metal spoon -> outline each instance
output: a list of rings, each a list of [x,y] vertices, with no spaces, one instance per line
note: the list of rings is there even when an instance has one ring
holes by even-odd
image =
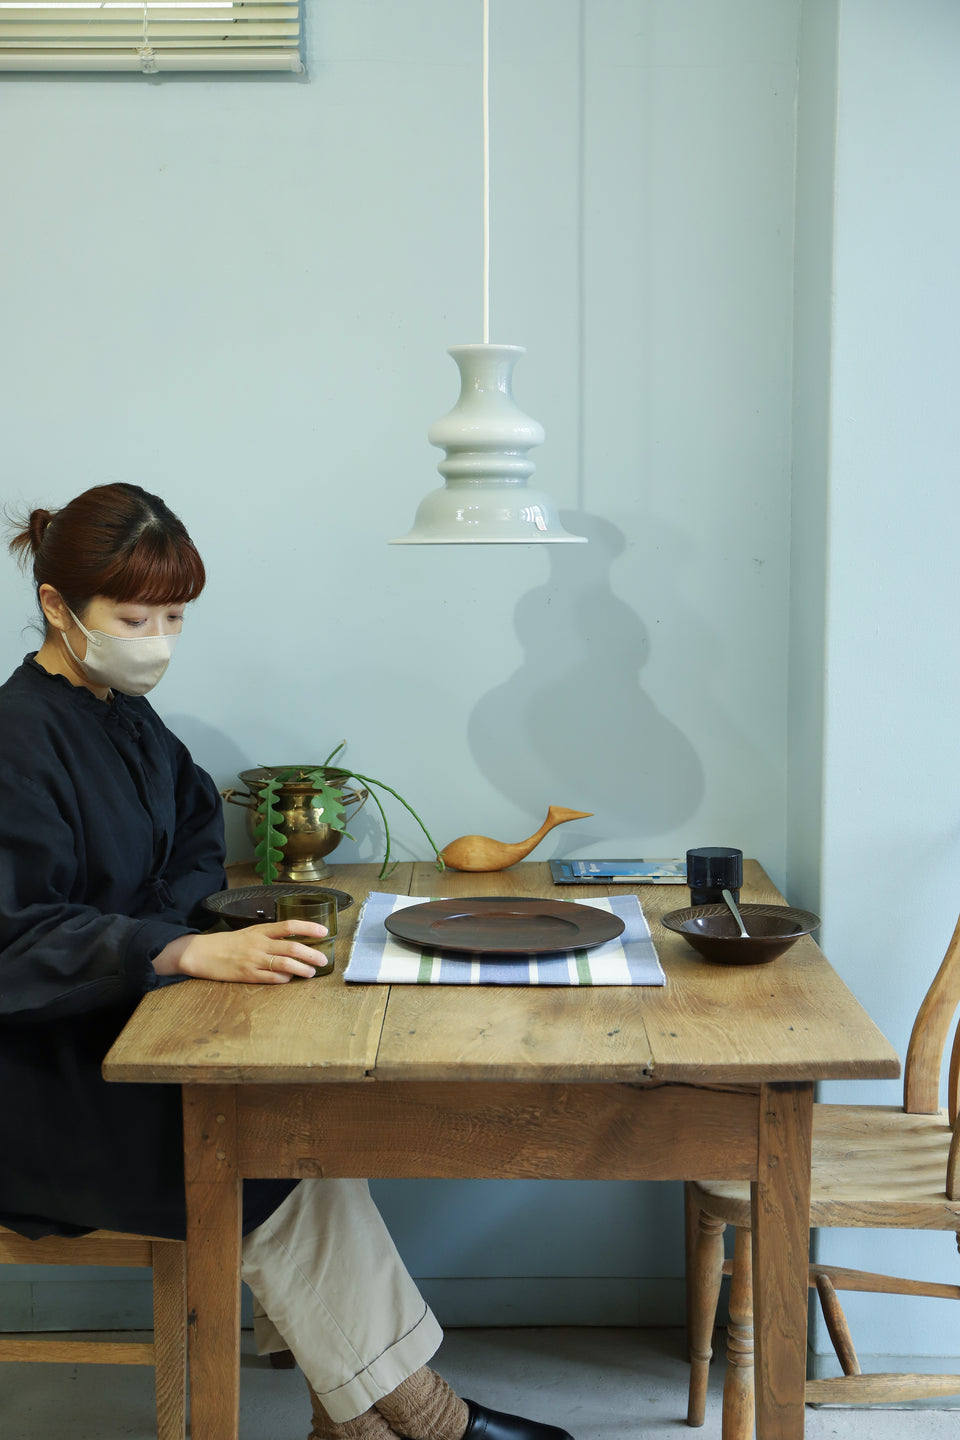
[[[737,905],[728,889],[722,890],[722,896],[738,925],[741,938],[750,938]]]

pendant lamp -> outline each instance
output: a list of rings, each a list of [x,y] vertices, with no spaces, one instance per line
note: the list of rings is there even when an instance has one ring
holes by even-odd
[[[489,0],[483,0],[482,91],[483,143],[483,343],[456,345],[448,351],[460,370],[460,397],[451,411],[429,429],[428,440],[446,452],[438,468],[446,484],[427,495],[418,507],[412,530],[390,544],[489,544],[586,543],[586,538],[564,530],[550,497],[526,483],[536,467],[527,452],[544,441],[544,427],[521,411],[512,397],[512,373],[517,360],[526,353],[522,346],[489,343],[490,252],[489,81]]]

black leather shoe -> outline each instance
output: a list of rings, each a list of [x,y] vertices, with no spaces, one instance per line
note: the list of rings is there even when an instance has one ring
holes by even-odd
[[[558,1427],[486,1408],[465,1398],[469,1413],[469,1422],[462,1440],[573,1440],[569,1433]]]

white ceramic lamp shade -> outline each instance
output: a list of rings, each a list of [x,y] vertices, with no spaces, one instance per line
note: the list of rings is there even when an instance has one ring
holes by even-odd
[[[511,394],[512,368],[525,351],[521,346],[485,344],[454,346],[449,351],[461,371],[461,394],[453,409],[429,429],[428,439],[447,453],[437,467],[447,483],[425,497],[419,505],[412,530],[392,544],[507,543],[586,543],[586,538],[565,531],[548,496],[526,484],[535,467],[527,452],[544,440],[543,426],[520,411]]]

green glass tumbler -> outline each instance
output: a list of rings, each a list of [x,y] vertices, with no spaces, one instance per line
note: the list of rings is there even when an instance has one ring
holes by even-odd
[[[337,928],[337,901],[329,896],[315,896],[305,893],[277,896],[276,907],[277,920],[305,920],[325,926],[328,933],[324,938],[315,938],[297,934],[289,937],[317,952],[317,976],[330,974],[335,969],[335,955]]]

